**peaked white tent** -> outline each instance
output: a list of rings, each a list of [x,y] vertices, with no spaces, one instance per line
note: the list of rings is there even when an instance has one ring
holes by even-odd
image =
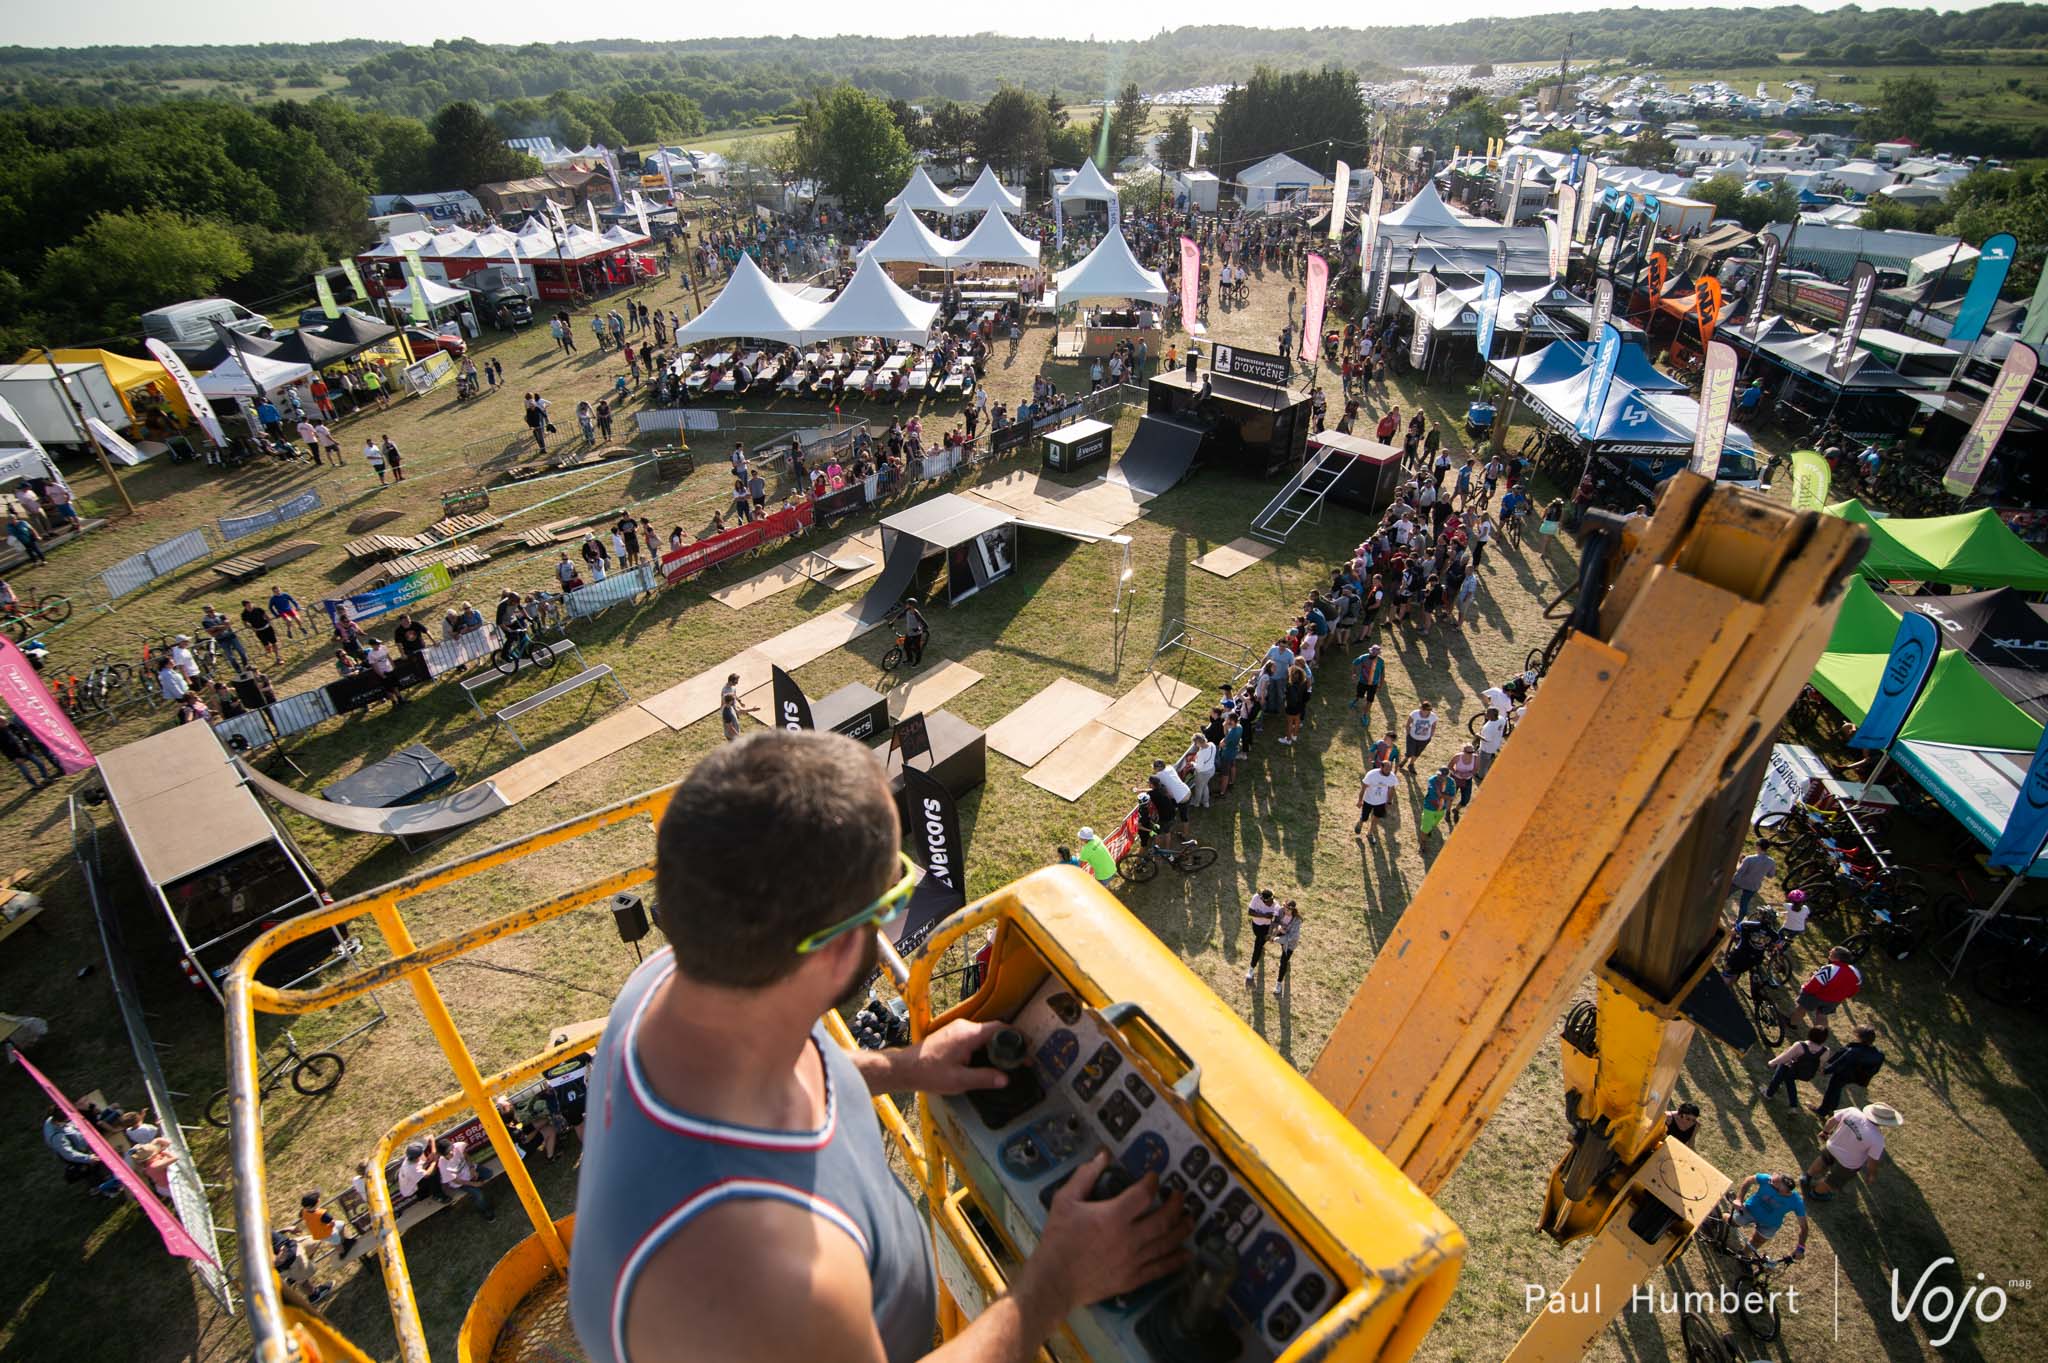
[[[1458,215],[1444,203],[1432,182],[1426,182],[1422,189],[1406,203],[1383,213],[1380,221],[1381,229],[1402,228],[1413,230],[1424,230],[1432,228],[1452,228],[1473,225]]]
[[[918,220],[909,205],[896,209],[888,226],[861,253],[863,258],[870,256],[881,262],[910,262],[930,264],[948,264],[954,262],[953,244],[939,237]]]
[[[977,225],[965,238],[949,244],[952,259],[960,263],[989,263],[1034,266],[1040,262],[1041,243],[1024,237],[1000,208],[990,207]]]
[[[648,244],[650,238],[626,227],[622,224],[614,224],[602,233],[600,239],[606,243],[621,248],[628,248]]]
[[[1115,300],[1132,299],[1163,303],[1171,296],[1159,274],[1142,268],[1132,253],[1119,227],[1113,230],[1082,260],[1055,277],[1058,300],[1063,304],[1100,299]]]
[[[1117,202],[1117,191],[1104,177],[1090,157],[1071,180],[1056,191],[1055,197],[1062,202],[1083,201]]]
[[[830,303],[807,331],[806,339],[819,340],[855,336],[875,336],[921,344],[927,342],[939,305],[920,301],[893,283],[877,258],[871,256],[862,258],[852,279],[836,300]]]
[[[984,165],[980,175],[970,188],[957,198],[953,211],[957,214],[995,209],[1008,213],[1020,213],[1023,207],[1023,197],[1002,186],[991,166]]]
[[[705,310],[675,332],[679,342],[728,338],[756,338],[797,344],[816,334],[816,325],[822,313],[822,306],[799,298],[774,284],[748,255],[742,254],[726,286]]]
[[[904,208],[915,210],[949,213],[955,210],[957,200],[938,188],[921,165],[913,173],[903,191],[885,204],[885,210],[893,214]]]
[[[201,393],[209,398],[255,397],[259,382],[266,391],[274,391],[308,379],[313,372],[310,366],[302,363],[278,361],[255,355],[233,357],[196,380]]]

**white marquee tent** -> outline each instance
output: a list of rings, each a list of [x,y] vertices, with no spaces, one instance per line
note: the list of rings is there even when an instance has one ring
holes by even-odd
[[[949,264],[955,261],[953,244],[939,237],[917,219],[909,206],[897,208],[887,227],[860,253],[863,258],[870,256],[881,262],[911,262],[927,264]]]
[[[961,214],[997,208],[1006,213],[1020,213],[1023,207],[1023,197],[1002,186],[991,167],[985,164],[980,175],[970,188],[960,195],[955,203],[953,212]]]
[[[1055,197],[1062,202],[1085,201],[1101,201],[1115,203],[1118,198],[1117,191],[1104,177],[1090,157],[1072,179],[1055,192]]]
[[[938,188],[921,165],[913,173],[903,191],[885,204],[885,211],[894,214],[903,209],[950,213],[955,211],[957,200]]]
[[[816,336],[817,324],[825,308],[803,300],[772,282],[748,255],[742,254],[727,284],[709,306],[675,332],[679,342],[732,338],[757,338],[796,344]]]
[[[951,258],[958,263],[989,263],[1034,266],[1039,263],[1041,251],[1040,243],[1025,237],[1000,209],[991,207],[976,226],[964,239],[950,243]]]
[[[1159,274],[1142,268],[1132,253],[1120,229],[1111,231],[1084,259],[1055,277],[1058,298],[1062,304],[1098,300],[1118,300],[1131,299],[1163,303],[1171,296]]]
[[[311,366],[300,363],[278,361],[255,355],[246,355],[231,359],[196,380],[201,393],[208,398],[256,397],[259,382],[265,391],[273,391],[307,380],[313,372]]]
[[[870,256],[862,258],[850,283],[807,330],[805,340],[820,340],[856,336],[876,336],[919,344],[927,343],[939,305],[920,301],[893,283],[877,258]]]

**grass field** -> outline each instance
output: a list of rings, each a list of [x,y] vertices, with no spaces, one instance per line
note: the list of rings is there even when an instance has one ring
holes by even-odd
[[[2035,1277],[2048,1237],[2037,1171],[2047,1153],[2038,1021],[1996,1009],[1920,961],[1880,965],[1845,1017],[1878,1021],[1893,1062],[1874,1093],[1909,1114],[1894,1144],[1898,1167],[1818,1214],[1812,1254],[1793,1279],[1805,1294],[1779,1345],[1745,1348],[1744,1358],[1910,1360],[1936,1357],[1924,1326],[1893,1324],[1886,1297],[1893,1268],[1911,1280],[1942,1254],[1996,1280]],[[1238,789],[1195,825],[1225,856],[1211,871],[1127,889],[1126,903],[1290,1061],[1306,1070],[1435,857],[1456,854],[1457,841],[1417,846],[1414,788],[1404,794],[1391,846],[1363,847],[1348,829],[1364,739],[1340,668],[1330,667],[1300,747],[1261,742]],[[1061,676],[1118,695],[1147,669],[1155,640],[1181,620],[1258,648],[1366,528],[1354,514],[1334,510],[1271,558],[1228,582],[1191,568],[1192,558],[1241,534],[1273,488],[1209,472],[1159,499],[1129,528],[1137,577],[1126,645],[1118,651],[1108,610],[1118,565],[1106,548],[1026,543],[1019,571],[955,611],[935,611],[930,660],[957,658],[986,676],[947,707],[985,727]],[[41,1107],[19,1081],[0,1089],[0,1148],[19,1169],[12,1245],[0,1274],[0,1360],[72,1359],[116,1339],[137,1363],[236,1358],[247,1341],[158,1250],[139,1214],[59,1184],[36,1140]],[[404,510],[393,531],[416,531],[438,515],[439,494],[526,456],[511,392],[459,405],[446,390],[343,425],[345,470],[249,470],[225,479],[191,467],[147,466],[128,475],[142,513],[55,555],[16,585],[86,595],[95,569],[204,521],[315,484],[330,511],[285,533],[325,544],[278,577],[304,599],[339,582],[346,519],[372,506]],[[1533,1232],[1547,1174],[1566,1143],[1556,1049],[1547,1043],[1440,1198],[1472,1240],[1462,1286],[1420,1355],[1428,1360],[1496,1360],[1527,1325],[1525,1285],[1559,1286],[1578,1256]],[[133,1100],[132,1064],[95,962],[99,951],[75,876],[61,795],[2,786],[13,856],[52,908],[0,963],[7,1008],[50,1020],[37,1060],[62,1083]],[[389,1021],[345,1046],[349,1075],[328,1098],[274,1097],[265,1110],[274,1213],[281,1222],[300,1190],[340,1186],[379,1130],[452,1087],[409,994],[385,991]],[[561,1022],[600,1016],[634,960],[595,910],[491,946],[435,976],[487,1072],[533,1052]],[[1478,620],[1465,632],[1391,635],[1389,682],[1372,727],[1383,730],[1425,696],[1442,702],[1453,725],[1551,629],[1540,610],[1570,580],[1574,564],[1554,540],[1488,556]],[[780,559],[771,555],[577,626],[577,644],[642,698],[842,601],[805,587],[733,612],[706,593]],[[1047,860],[1078,824],[1114,822],[1151,757],[1178,753],[1195,711],[1157,733],[1079,803],[1067,804],[1026,783],[1009,759],[991,754],[988,785],[964,801],[972,892],[982,893]],[[308,790],[410,742],[427,742],[474,781],[516,755],[445,688],[329,726],[292,750]],[[1812,1122],[1757,1102],[1761,1063],[1703,1038],[1692,1047],[1679,1091],[1707,1109],[1700,1150],[1734,1176],[1805,1164],[1814,1151]],[[219,1010],[181,981],[129,876],[115,877],[157,1039],[189,1124],[223,1080]],[[626,749],[433,851],[438,862],[675,779],[719,740],[710,719]],[[407,914],[423,941],[647,857],[645,829],[619,829],[416,903]],[[621,507],[694,530],[723,499],[720,440],[703,439],[706,467],[674,486],[646,472],[571,476],[498,494],[496,514],[561,497],[518,524]],[[515,1214],[487,1226],[460,1208],[411,1232],[406,1245],[436,1356],[447,1357],[475,1281],[520,1236]],[[193,626],[204,603],[236,604],[201,565],[50,637],[60,663],[139,651],[143,637]],[[1259,885],[1301,898],[1309,916],[1290,1001],[1242,989],[1245,897]],[[485,345],[505,365],[510,389],[546,392],[567,440],[573,403],[607,388],[616,364],[552,353],[544,329]],[[424,860],[291,818],[287,822],[340,895],[380,885]],[[2048,1317],[2018,1289],[2002,1321],[1965,1327],[1939,1357],[1963,1361],[2031,1358]],[[328,1313],[377,1358],[395,1352],[376,1273],[353,1268]],[[1611,1363],[1680,1359],[1675,1317],[1641,1312],[1606,1330],[1590,1356]],[[1211,316],[1218,337],[1265,349],[1274,342],[1289,285],[1267,277],[1245,310]],[[1071,388],[1078,371],[1047,363],[1047,329],[991,360],[994,394],[1013,403],[1042,368]],[[798,670],[812,696],[851,681],[882,683],[879,634]],[[501,585],[542,586],[550,556],[495,561],[452,593],[484,603]],[[406,451],[407,482],[381,490],[354,455],[365,434],[388,434]],[[1384,399],[1448,422],[1454,449],[1463,384],[1397,388]],[[301,640],[275,675],[285,691],[324,681],[326,649]],[[815,406],[782,404],[748,411],[747,439],[821,421]],[[578,728],[578,702],[567,702],[525,730],[535,749]],[[363,1020],[361,1006],[306,1021],[296,1035],[311,1045]],[[569,1159],[541,1170],[540,1185],[558,1214],[574,1203]],[[166,722],[160,711],[87,732],[104,749]],[[208,1179],[223,1177],[225,1145],[210,1129],[193,1137]],[[1712,1283],[1715,1266],[1689,1253],[1667,1282]],[[688,294],[669,281],[649,287],[649,303],[680,309]],[[78,480],[94,511],[107,510],[109,491],[92,475]]]
[[[1759,82],[1766,84],[1769,97],[1788,98],[1787,82],[1796,81],[1813,85],[1821,98],[1875,105],[1883,81],[1907,75],[1930,75],[1940,86],[1942,104],[1939,119],[1947,124],[1969,119],[2034,126],[2048,116],[2048,65],[1989,61],[1982,65],[1947,64],[1927,68],[1881,67],[1853,68],[1792,58],[1777,66],[1761,67],[1656,69],[1656,75],[1672,88],[1680,91],[1693,82],[1721,79],[1745,93],[1753,93]]]

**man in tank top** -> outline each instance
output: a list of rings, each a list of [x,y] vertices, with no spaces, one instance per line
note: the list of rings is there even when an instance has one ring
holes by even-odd
[[[672,948],[650,958],[622,987],[592,1070],[570,1280],[572,1323],[592,1363],[907,1363],[935,1351],[935,1285],[927,1230],[890,1170],[871,1093],[954,1093],[1002,1084],[1002,1074],[967,1063],[999,1024],[955,1021],[908,1049],[847,1053],[828,1038],[817,1019],[869,979],[878,958],[876,927],[900,914],[916,881],[881,767],[861,745],[832,734],[772,731],[724,747],[702,760],[674,796],[657,831],[656,914]],[[1154,1176],[1101,1202],[1082,1200],[1108,1159],[1100,1152],[1056,1196],[1038,1249],[1013,1277],[1010,1289],[944,1347],[946,1363],[1024,1363],[1076,1308],[1140,1287],[1182,1264],[1191,1226],[1177,1194],[1160,1200]]]

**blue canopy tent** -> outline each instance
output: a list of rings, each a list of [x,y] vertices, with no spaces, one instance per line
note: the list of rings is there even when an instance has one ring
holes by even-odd
[[[1505,358],[1491,362],[1488,368],[1491,375],[1504,383],[1519,381],[1526,389],[1583,374],[1590,368],[1594,346],[1561,338],[1519,359]],[[1687,393],[1688,384],[1655,368],[1642,346],[1624,343],[1618,354],[1614,383],[1647,392]]]

